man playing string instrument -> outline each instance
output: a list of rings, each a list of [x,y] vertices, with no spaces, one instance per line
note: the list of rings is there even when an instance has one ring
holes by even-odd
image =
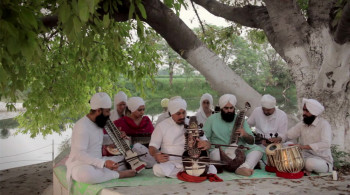
[[[153,171],[156,176],[161,177],[167,177],[176,178],[178,172],[184,171],[181,157],[184,153],[185,139],[185,130],[184,126],[185,122],[187,104],[185,100],[179,97],[169,101],[168,105],[168,109],[172,117],[166,119],[157,125],[152,135],[151,140],[149,146],[149,151],[151,155],[155,158],[158,163],[153,166]],[[210,143],[206,139],[202,137],[197,144],[199,149],[206,150],[210,148]],[[216,170],[214,166],[210,164],[209,168],[208,173],[216,174]],[[172,155],[178,155],[176,156],[170,156]]]
[[[305,163],[305,170],[304,172],[308,175],[313,171],[317,173],[323,173],[332,171],[333,164],[333,160],[330,147],[331,147],[332,133],[330,124],[324,119],[318,116],[324,111],[324,107],[316,100],[312,99],[306,99],[304,98],[302,102],[303,116],[303,120],[289,130],[288,129],[287,138],[290,139],[294,139],[299,138],[299,144],[297,144],[302,150]]]
[[[206,136],[212,144],[216,144],[229,145],[230,139],[235,122],[237,118],[235,114],[235,106],[237,102],[236,97],[231,94],[226,94],[221,96],[219,100],[219,104],[221,111],[209,117],[204,125],[203,129]],[[253,134],[246,121],[244,119],[243,128],[238,128],[236,133],[239,134],[238,145],[242,145],[250,149],[245,151],[246,159],[242,165],[238,167],[235,173],[240,175],[249,176],[253,174],[254,168],[261,158],[262,158],[264,151],[262,148],[254,144],[254,139]],[[215,149],[211,151],[210,158],[213,160],[220,160],[220,156],[219,149]]]
[[[69,184],[71,184],[71,178],[77,181],[92,184],[104,182],[112,179],[130,177],[135,176],[135,170],[126,170],[125,166],[119,166],[118,162],[124,159],[124,156],[108,157],[102,157],[102,153],[101,149],[103,142],[103,128],[110,115],[111,101],[110,97],[104,92],[94,94],[90,101],[91,110],[88,114],[76,122],[73,128],[71,140],[71,151],[68,159],[66,163],[67,169],[67,179]]]
[[[276,99],[272,96],[268,94],[262,96],[261,101],[261,107],[256,107],[246,122],[252,127],[256,127],[256,133],[261,135],[273,143],[278,143],[286,141],[286,137],[288,126],[288,119],[286,113],[276,107]],[[262,140],[261,145],[264,148],[269,144],[264,140]]]

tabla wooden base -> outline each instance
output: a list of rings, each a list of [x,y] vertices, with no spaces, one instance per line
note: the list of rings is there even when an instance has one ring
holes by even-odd
[[[303,177],[304,176],[304,172],[302,171],[295,173],[281,172],[277,170],[276,171],[276,176],[288,179],[299,179]]]

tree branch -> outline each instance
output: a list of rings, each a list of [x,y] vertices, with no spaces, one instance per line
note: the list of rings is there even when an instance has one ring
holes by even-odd
[[[242,7],[236,7],[227,5],[214,0],[193,0],[196,4],[200,5],[215,16],[221,17],[234,22],[240,24],[244,26],[255,28],[262,28],[260,27],[258,22],[258,18],[254,17],[257,14],[253,12],[260,12],[265,9],[264,7],[260,6],[255,6],[249,5]]]
[[[202,29],[203,35],[205,35],[205,30],[202,22],[198,14],[197,9],[196,9],[194,4],[193,1],[194,0],[191,0],[191,4],[193,8],[198,19]]]
[[[330,8],[332,7],[333,1],[329,0],[309,0],[308,8],[307,11],[308,23],[313,27],[318,27],[324,25],[324,26],[328,25],[329,20],[329,16]]]
[[[337,28],[334,35],[334,40],[339,44],[343,44],[349,41],[350,41],[350,2],[348,1],[343,10],[342,16],[337,26]]]

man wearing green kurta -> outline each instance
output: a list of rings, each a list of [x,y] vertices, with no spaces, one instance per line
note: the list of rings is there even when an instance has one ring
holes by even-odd
[[[221,96],[219,100],[219,104],[221,111],[209,117],[205,123],[203,129],[207,138],[210,142],[214,144],[218,144],[229,145],[233,127],[237,118],[235,114],[235,106],[237,102],[236,97],[231,94],[226,94]],[[245,150],[246,159],[244,163],[236,169],[235,173],[240,175],[249,176],[253,174],[254,168],[264,154],[264,150],[260,147],[254,144],[254,137],[252,132],[249,126],[244,119],[243,127],[237,130],[236,132],[239,136],[237,145],[242,145],[249,148],[249,150]],[[213,160],[220,160],[219,152],[218,149],[212,149],[210,157]]]

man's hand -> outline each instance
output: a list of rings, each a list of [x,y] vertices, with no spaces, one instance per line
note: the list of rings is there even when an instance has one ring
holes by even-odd
[[[118,169],[119,165],[119,164],[111,160],[106,160],[104,166],[109,169],[112,170],[116,171]]]
[[[269,145],[269,144],[266,143],[266,140],[262,140],[261,143],[261,144],[265,146],[265,147]]]
[[[155,157],[155,160],[159,163],[163,163],[169,161],[169,156],[167,154],[163,154],[159,152],[160,153],[156,153],[154,157]]]
[[[130,137],[127,136],[126,132],[125,132],[121,130],[123,128],[119,127],[119,129],[121,133],[121,138],[124,139],[131,140]]]
[[[210,142],[206,140],[201,140],[197,138],[198,143],[197,144],[197,148],[203,150],[208,150],[211,146]]]
[[[282,139],[281,137],[275,137],[268,139],[270,142],[275,143],[279,143],[283,140]]]
[[[287,145],[290,146],[298,146],[300,149],[305,150],[312,150],[312,148],[308,145],[293,144],[292,144]]]
[[[236,134],[240,135],[239,136],[239,137],[243,137],[247,135],[248,135],[243,128],[240,128],[236,130]]]

